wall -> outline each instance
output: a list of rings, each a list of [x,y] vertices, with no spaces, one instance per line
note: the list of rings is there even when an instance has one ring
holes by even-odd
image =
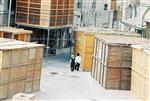
[[[111,27],[112,23],[113,12],[111,10],[111,0],[86,0],[82,0],[83,4],[82,2],[82,8],[78,9],[77,6],[77,4],[78,0],[74,1],[76,2],[75,5],[76,6],[75,10],[74,25],[75,27],[79,26],[92,27]],[[104,4],[108,4],[108,9],[106,10],[104,10]],[[92,8],[93,2],[94,1],[96,2],[95,8]]]
[[[8,0],[0,0],[0,26],[4,26],[7,25],[7,21],[8,15],[7,16],[8,8]]]

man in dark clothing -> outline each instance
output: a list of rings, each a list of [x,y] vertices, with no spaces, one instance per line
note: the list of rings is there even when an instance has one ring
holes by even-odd
[[[74,71],[75,65],[75,59],[74,55],[71,56],[70,65],[71,71]]]

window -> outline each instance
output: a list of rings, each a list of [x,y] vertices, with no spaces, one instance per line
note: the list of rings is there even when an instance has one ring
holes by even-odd
[[[82,8],[82,0],[78,0],[77,4],[77,8],[80,9]]]
[[[81,8],[81,2],[78,2],[77,4],[77,8]]]
[[[95,9],[96,7],[96,0],[93,0],[92,7],[92,9]]]

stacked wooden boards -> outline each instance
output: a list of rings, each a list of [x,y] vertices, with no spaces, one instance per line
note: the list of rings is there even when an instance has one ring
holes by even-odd
[[[42,45],[24,42],[14,40],[10,39],[6,39],[0,38],[0,100],[3,99],[10,97],[20,92],[31,92],[39,90],[40,86],[41,64],[42,66],[43,50],[44,46]]]
[[[144,45],[135,45],[131,47],[133,47],[132,50],[133,55],[132,60],[132,69],[131,84],[131,89],[132,93],[138,97],[142,100],[149,101],[150,99],[150,42]]]
[[[64,26],[71,26],[73,21],[74,2],[74,1],[75,0],[16,0],[16,23],[18,24],[29,25],[34,26],[47,27],[50,25],[51,27]],[[50,19],[50,23],[49,25],[49,21]]]
[[[31,35],[33,32],[29,30],[20,29],[20,28],[6,27],[0,27],[0,37],[2,38],[6,38],[15,39],[21,41],[30,42],[30,39]]]
[[[140,37],[139,35],[135,33],[123,32],[117,31],[112,29],[98,28],[89,28],[85,27],[87,28],[79,28],[75,30],[74,39],[75,39],[74,54],[80,53],[80,55],[82,59],[81,66],[82,70],[87,71],[91,71],[92,63],[92,59],[94,43],[94,36],[98,34],[102,35],[103,34],[108,35],[112,35],[119,36],[117,35],[121,36],[119,35],[134,37]]]
[[[132,37],[119,36],[105,35],[97,35],[95,38],[95,42],[93,60],[92,70],[91,74],[93,78],[97,80],[101,85],[107,89],[115,89],[124,90],[128,90],[130,89],[131,81],[131,74],[132,56],[132,50],[131,45],[134,44],[144,44],[149,42],[150,41],[142,38]]]

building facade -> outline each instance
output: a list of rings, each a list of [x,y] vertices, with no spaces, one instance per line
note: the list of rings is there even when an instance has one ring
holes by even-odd
[[[114,0],[75,0],[75,9],[74,26],[77,27],[83,27],[81,26],[90,27],[112,27],[113,17],[113,12],[116,5],[115,4]]]
[[[7,25],[8,15],[8,0],[0,0],[0,20],[1,18],[0,22],[0,26],[6,26]]]

